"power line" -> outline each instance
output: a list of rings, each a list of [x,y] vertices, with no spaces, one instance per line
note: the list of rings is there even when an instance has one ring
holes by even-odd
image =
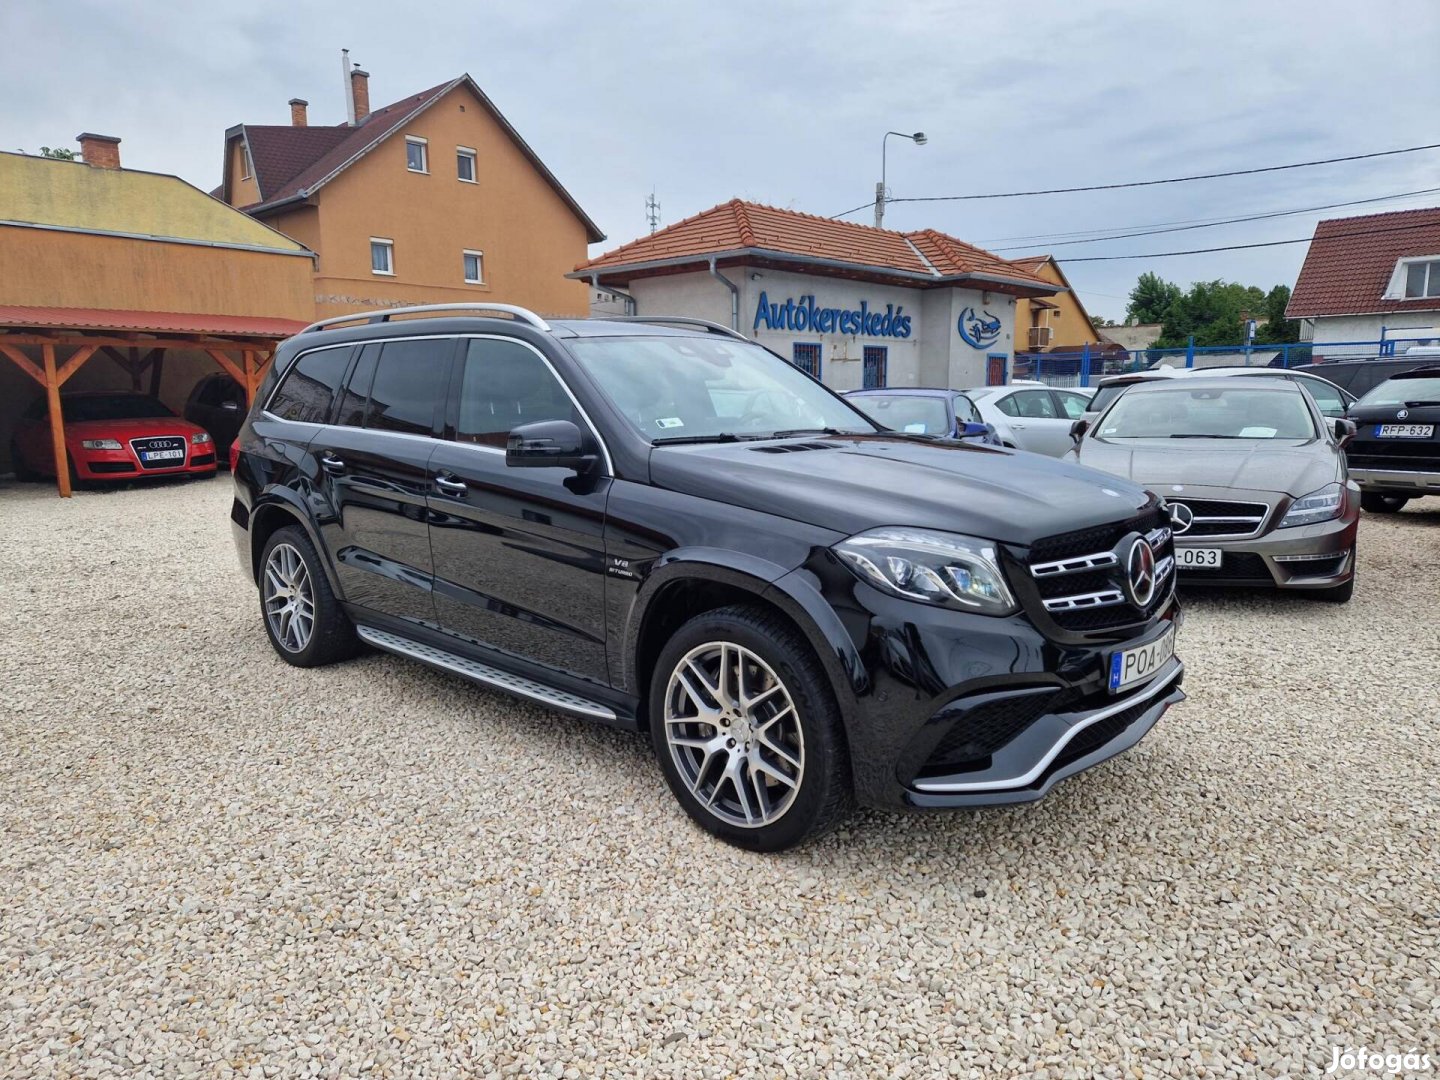
[[[1294,239],[1221,246],[1199,249],[1139,254],[1066,258],[1066,265],[1082,262],[1109,261],[1169,257],[1290,245],[1311,242],[1317,238],[1313,236]],[[1435,221],[1346,233],[1329,234],[1320,239],[1328,241],[1367,236],[1418,229],[1436,229]]]
[[[913,197],[886,199],[887,203],[911,202],[966,201],[988,199],[1011,198],[1133,188],[1173,184],[1212,179],[1277,172],[1315,166],[1399,155],[1440,148],[1439,143],[1369,153],[1348,155],[1288,164],[1150,180],[1024,191],[957,195]],[[842,217],[874,204],[871,202],[833,216]]]
[[[874,206],[876,200],[872,200],[846,211],[831,216],[831,219],[838,219],[860,210],[866,209]],[[896,201],[894,200],[886,200],[889,201]]]
[[[1340,202],[1311,207],[1262,213],[1224,219],[1212,219],[1189,224],[1177,224],[1172,227],[1144,228],[1140,231],[1103,235],[1056,242],[1045,241],[1043,237],[1036,238],[1043,246],[1050,247],[1070,246],[1143,236],[1208,228],[1240,223],[1271,219],[1338,208],[1370,204],[1423,195],[1440,193],[1440,186],[1386,196]],[[1033,242],[1025,245],[1014,245],[989,249],[996,252],[1033,248],[1037,244]]]

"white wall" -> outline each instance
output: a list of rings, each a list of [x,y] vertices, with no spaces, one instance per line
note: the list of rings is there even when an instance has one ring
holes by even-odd
[[[1440,310],[1412,310],[1372,315],[1357,315],[1318,317],[1314,319],[1313,339],[1316,353],[1328,357],[1351,355],[1360,356],[1374,356],[1376,347],[1325,347],[1326,342],[1349,341],[1378,341],[1383,326],[1387,339],[1429,336],[1422,331],[1434,330],[1436,340],[1431,342],[1440,346]],[[1402,343],[1398,348],[1403,349],[1408,345]]]
[[[729,327],[731,323],[731,295],[728,287],[705,272],[646,278],[632,282],[627,291],[636,298],[638,315],[678,315],[708,320]],[[721,271],[739,286],[738,271]],[[742,332],[745,327],[742,310]]]

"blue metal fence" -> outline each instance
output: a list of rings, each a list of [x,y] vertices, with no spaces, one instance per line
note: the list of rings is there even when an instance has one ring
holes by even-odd
[[[1307,342],[1265,345],[1245,344],[1219,346],[1196,346],[1192,337],[1187,347],[1124,350],[1112,345],[1097,346],[1087,345],[1074,351],[1016,352],[1009,373],[1010,380],[1038,380],[1054,386],[1090,386],[1104,377],[1166,366],[1190,368],[1220,366],[1253,366],[1292,367],[1328,359],[1379,359],[1401,355],[1415,345],[1440,346],[1440,337],[1393,337],[1383,329],[1380,339],[1359,341]]]

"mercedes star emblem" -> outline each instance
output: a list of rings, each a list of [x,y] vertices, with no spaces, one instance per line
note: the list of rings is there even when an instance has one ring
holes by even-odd
[[[1173,502],[1169,504],[1170,516],[1174,533],[1180,535],[1188,532],[1194,521],[1193,510],[1184,503]]]
[[[1131,547],[1127,559],[1127,585],[1131,601],[1139,608],[1145,608],[1153,597],[1156,583],[1155,572],[1155,558],[1152,548],[1144,538],[1137,538]]]

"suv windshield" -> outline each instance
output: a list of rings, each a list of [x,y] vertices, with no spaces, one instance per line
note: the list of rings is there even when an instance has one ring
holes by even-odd
[[[950,429],[949,417],[944,399],[939,397],[895,394],[889,395],[864,394],[851,399],[855,405],[877,422],[889,429],[912,433],[945,435]]]
[[[719,337],[657,336],[653,337],[585,338],[568,342],[579,362],[635,428],[651,442],[729,437],[760,437],[786,432],[834,430],[845,433],[872,433],[876,427],[861,413],[787,362],[753,344]]]
[[[63,419],[67,422],[104,421],[134,419],[167,418],[175,415],[173,411],[156,399],[142,395],[123,394],[112,396],[87,396],[63,398],[61,406]]]
[[[1379,385],[1360,398],[1357,404],[1364,405],[1389,405],[1424,402],[1429,403],[1440,402],[1440,375],[1410,378],[1394,378]]]
[[[1102,419],[1098,435],[1107,439],[1144,438],[1309,439],[1317,437],[1313,417],[1302,395],[1290,386],[1283,389],[1221,388],[1190,389],[1168,387],[1123,395]]]

